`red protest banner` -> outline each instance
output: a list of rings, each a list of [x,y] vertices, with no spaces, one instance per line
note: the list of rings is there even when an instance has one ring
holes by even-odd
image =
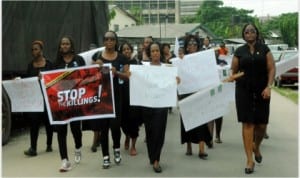
[[[52,71],[42,72],[42,77],[41,82],[47,108],[49,118],[51,124],[64,124],[76,120],[82,120],[115,117],[114,98],[112,79],[112,75],[109,66],[104,66],[100,69],[98,65],[91,66],[88,66],[75,68],[54,70]]]

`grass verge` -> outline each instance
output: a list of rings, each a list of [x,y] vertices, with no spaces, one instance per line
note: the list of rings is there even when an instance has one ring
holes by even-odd
[[[298,89],[287,88],[283,87],[279,88],[277,87],[273,87],[273,91],[274,90],[283,96],[287,97],[289,99],[295,103],[298,104]]]

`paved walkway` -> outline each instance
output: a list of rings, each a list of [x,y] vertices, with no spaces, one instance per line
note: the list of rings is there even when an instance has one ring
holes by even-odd
[[[140,136],[137,142],[137,147],[138,155],[133,157],[129,156],[128,152],[123,149],[124,137],[122,135],[122,149],[121,153],[123,158],[121,165],[118,166],[113,163],[110,169],[106,170],[102,169],[102,159],[100,147],[96,153],[90,152],[90,146],[92,142],[93,133],[89,131],[85,131],[83,136],[82,161],[77,166],[73,160],[73,141],[70,132],[68,135],[69,157],[72,158],[73,168],[70,172],[64,173],[59,173],[60,161],[57,143],[56,134],[54,134],[53,146],[54,150],[52,153],[45,153],[45,130],[42,128],[38,143],[38,156],[31,158],[24,156],[23,151],[28,148],[29,142],[28,130],[21,135],[12,138],[8,144],[2,147],[2,176],[5,177],[158,177],[253,177],[298,177],[298,105],[295,104],[273,91],[272,96],[270,122],[268,129],[269,139],[264,140],[261,150],[263,157],[263,161],[261,165],[256,164],[255,171],[253,175],[244,175],[244,169],[246,164],[241,135],[241,124],[237,123],[235,109],[233,103],[230,112],[224,117],[222,135],[223,144],[214,144],[214,149],[206,149],[208,155],[208,160],[202,160],[197,157],[198,150],[197,145],[193,145],[193,156],[185,156],[185,145],[180,145],[180,124],[178,110],[174,109],[173,113],[169,115],[165,143],[161,157],[161,164],[163,171],[161,174],[154,173],[149,163],[147,156],[146,146],[144,142],[144,128],[141,127]]]

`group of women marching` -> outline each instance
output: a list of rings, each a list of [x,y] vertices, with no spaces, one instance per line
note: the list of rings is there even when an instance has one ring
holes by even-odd
[[[158,173],[162,172],[162,168],[160,164],[162,150],[164,143],[169,108],[165,107],[158,108],[156,107],[130,106],[129,101],[129,95],[130,65],[140,65],[146,61],[151,65],[156,66],[160,66],[164,63],[171,63],[169,60],[176,56],[170,52],[170,45],[154,42],[151,36],[145,38],[143,44],[137,54],[133,57],[133,48],[131,44],[127,42],[119,45],[117,34],[112,31],[108,31],[103,35],[104,50],[93,55],[93,63],[100,65],[110,63],[112,67],[114,98],[116,117],[113,119],[106,118],[69,122],[75,145],[75,163],[81,163],[82,133],[83,130],[91,130],[96,133],[92,149],[96,152],[97,142],[101,145],[103,160],[102,168],[107,169],[111,164],[111,159],[109,145],[109,129],[112,135],[113,159],[116,165],[120,164],[122,160],[121,151],[121,129],[125,136],[124,148],[129,151],[130,156],[135,156],[138,152],[136,145],[140,126],[144,123],[146,137],[145,139],[149,161],[153,168],[154,172]],[[268,122],[270,97],[270,86],[273,82],[274,76],[274,61],[271,53],[267,46],[258,41],[259,35],[258,29],[252,24],[246,24],[241,35],[247,43],[245,45],[237,49],[234,55],[232,63],[232,68],[233,74],[228,81],[236,81],[236,104],[238,116],[238,121],[243,123],[243,138],[245,150],[247,158],[245,173],[250,175],[254,170],[254,162],[252,156],[253,151],[256,162],[262,162],[262,155],[259,148]],[[55,64],[49,61],[43,54],[43,48],[44,46],[42,41],[34,41],[32,44],[32,52],[33,60],[28,66],[28,76],[38,76],[41,71],[65,68],[72,68],[86,65],[82,57],[76,54],[74,47],[74,43],[71,37],[65,36],[59,42]],[[57,137],[60,156],[62,162],[59,172],[65,172],[71,170],[72,166],[68,155],[67,142],[67,132],[68,124],[50,126],[46,111],[43,113],[30,113],[28,116],[32,122],[30,132],[31,145],[29,149],[23,153],[28,156],[37,156],[37,142],[39,125],[42,120],[46,123],[47,136],[47,143],[46,152],[52,152],[52,139],[53,131],[57,132]],[[187,145],[186,155],[190,156],[193,154],[192,147],[192,142],[199,145],[198,157],[203,160],[207,159],[209,155],[205,151],[205,145],[212,149],[213,145],[213,130],[214,120],[210,123],[199,126],[189,131],[185,131],[183,123],[181,118],[181,143]],[[206,38],[202,43],[197,35],[188,35],[185,40],[183,48],[179,48],[180,57],[178,58],[183,59],[183,53],[186,55],[210,48]],[[222,118],[215,118],[217,130],[215,143],[222,143],[220,136],[222,122]],[[244,72],[244,76],[237,78],[233,77],[240,72]],[[179,95],[179,100],[193,94]],[[179,84],[181,79],[177,77],[173,79]],[[252,66],[254,65],[258,67],[254,69]]]

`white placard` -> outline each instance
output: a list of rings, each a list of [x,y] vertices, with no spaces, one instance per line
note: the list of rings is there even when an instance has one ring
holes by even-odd
[[[173,53],[174,53],[176,57],[178,57],[178,53],[180,46],[177,36],[175,39],[175,43],[173,44],[175,44]]]
[[[220,84],[220,82],[218,70],[215,57],[215,53],[213,49],[209,50],[207,50],[187,55],[184,56],[184,60],[173,60],[172,63],[173,65],[178,67],[178,74],[181,80],[181,82],[178,86],[178,93],[181,94],[186,94],[195,92],[210,86],[216,85]]]
[[[219,77],[221,82],[222,81],[226,79],[230,76],[231,72],[231,70],[230,65],[219,66],[218,64],[217,69],[218,67],[218,71]]]
[[[105,48],[106,47],[102,47],[94,49],[87,51],[77,54],[83,57],[86,63],[86,65],[91,65],[93,61],[92,62],[92,57],[95,53],[99,51],[103,51]]]
[[[28,78],[13,80],[2,81],[4,87],[8,94],[11,102],[11,106],[12,112],[43,112],[44,110],[44,101],[42,93],[39,82],[38,77],[30,77],[32,78]]]
[[[158,66],[130,65],[130,69],[131,75],[129,80],[130,84],[130,105],[152,107],[156,108],[167,107],[171,107],[176,106],[177,100],[177,84],[176,80],[177,72],[177,67],[162,66]]]
[[[150,63],[149,61],[148,61],[141,61],[143,65],[148,65],[149,67]]]
[[[234,101],[234,96],[235,88],[234,90],[235,83],[225,83],[220,85],[208,88],[191,95],[190,96],[179,101],[179,106],[185,130],[187,131],[204,124],[208,122],[224,115],[229,111],[229,106],[228,108],[230,102]]]

